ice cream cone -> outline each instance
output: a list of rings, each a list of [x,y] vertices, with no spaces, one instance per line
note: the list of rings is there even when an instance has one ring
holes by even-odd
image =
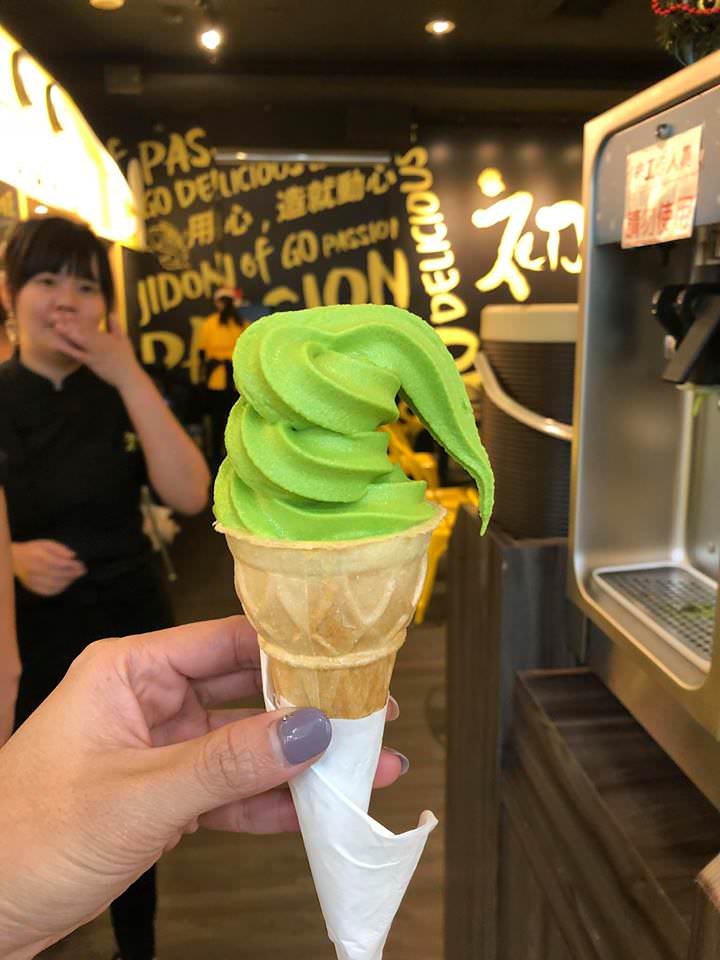
[[[216,529],[225,535],[234,559],[236,591],[248,617],[257,630],[260,647],[268,658],[268,666],[278,704],[283,701],[298,707],[315,706],[336,719],[356,719],[370,715],[385,705],[397,651],[402,645],[422,589],[427,565],[427,550],[432,532],[445,513],[439,506],[430,520],[393,535],[341,542],[300,542],[263,539],[217,524]]]

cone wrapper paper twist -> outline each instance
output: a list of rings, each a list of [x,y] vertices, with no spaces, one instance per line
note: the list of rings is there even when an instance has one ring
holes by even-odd
[[[334,944],[338,960],[380,960],[392,923],[424,849],[427,838],[438,822],[432,811],[423,811],[416,829],[396,835],[369,816],[367,811],[385,725],[384,707],[369,717],[354,720],[332,719],[333,735],[329,749],[311,768],[292,781],[290,786],[316,890],[330,939]],[[266,706],[270,709],[280,705],[264,668]]]
[[[260,539],[241,531],[215,526],[226,538],[235,562],[235,589],[258,634],[262,655],[266,703],[269,709],[290,705],[320,707],[330,716],[333,726],[333,741],[323,757],[291,783],[291,788],[313,877],[330,937],[340,960],[380,960],[389,930],[429,835],[438,820],[425,810],[416,829],[395,836],[366,813],[382,741],[390,679],[397,651],[402,644],[424,581],[429,538],[444,512],[438,508],[430,520],[395,535],[340,542],[292,542]]]

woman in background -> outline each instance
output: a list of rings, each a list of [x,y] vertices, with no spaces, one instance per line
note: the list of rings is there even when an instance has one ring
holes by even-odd
[[[18,351],[0,367],[0,446],[10,459],[7,495],[16,591],[17,634],[23,669],[15,712],[18,727],[58,684],[81,649],[97,639],[160,629],[172,625],[170,605],[152,561],[151,547],[142,532],[139,489],[148,480],[162,501],[174,510],[191,515],[206,505],[209,473],[200,452],[174,418],[112,317],[114,289],[106,248],[86,226],[62,218],[46,218],[19,223],[9,239],[5,257],[5,301],[17,331]],[[155,877],[152,870],[143,875],[111,906],[112,920],[122,960],[151,960],[154,956]]]
[[[198,345],[201,381],[205,383],[207,411],[211,419],[212,461],[216,470],[225,455],[224,432],[228,415],[238,396],[233,384],[232,365],[233,350],[238,337],[247,329],[248,323],[241,318],[235,306],[242,297],[241,291],[221,287],[215,292],[214,299],[217,312],[206,319],[201,328]]]

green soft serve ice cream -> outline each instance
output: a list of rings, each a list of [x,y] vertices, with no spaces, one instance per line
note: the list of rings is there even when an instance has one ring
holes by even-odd
[[[473,412],[453,358],[430,324],[403,309],[387,305],[341,305],[278,313],[256,321],[237,341],[233,358],[234,381],[240,396],[229,415],[225,436],[227,454],[215,481],[214,512],[221,525],[263,538],[298,541],[340,541],[393,534],[429,520],[435,509],[424,497],[426,483],[409,479],[387,456],[388,434],[378,428],[397,419],[396,398],[404,398],[440,445],[475,479],[480,496],[480,510],[485,530],[493,505],[493,477],[488,458],[479,438]]]

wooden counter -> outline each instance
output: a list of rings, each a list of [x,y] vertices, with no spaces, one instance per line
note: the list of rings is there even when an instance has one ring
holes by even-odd
[[[448,604],[447,670],[446,887],[445,960],[496,960],[497,924],[497,883],[500,801],[499,778],[502,747],[511,734],[512,692],[516,671],[536,667],[570,666],[577,662],[570,648],[581,646],[582,619],[565,599],[566,540],[514,541],[492,524],[486,536],[480,537],[480,521],[470,508],[461,508],[458,514],[448,552],[447,586]]]
[[[445,960],[720,960],[720,835],[720,815],[598,679],[584,668],[556,669],[578,642],[564,608],[564,546],[545,542],[512,542],[497,532],[479,540],[474,518],[460,514],[449,552],[449,571]],[[512,702],[507,691],[514,683]]]
[[[516,687],[513,741],[506,760],[502,789],[503,822],[500,861],[499,956],[506,960],[570,960],[685,960],[689,957],[690,934],[696,901],[696,878],[720,849],[720,815],[595,676],[584,670],[532,672],[520,675]]]

